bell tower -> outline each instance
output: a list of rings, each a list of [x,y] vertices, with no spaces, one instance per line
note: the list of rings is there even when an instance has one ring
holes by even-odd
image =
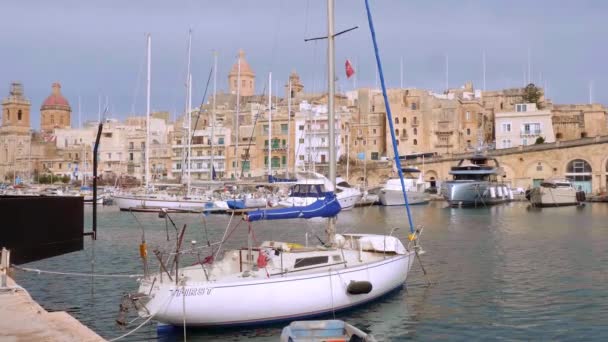
[[[18,82],[13,82],[10,87],[9,96],[2,100],[2,126],[6,128],[20,128],[16,130],[22,130],[29,131],[30,127],[30,109],[31,105],[29,100],[24,97],[23,85]]]

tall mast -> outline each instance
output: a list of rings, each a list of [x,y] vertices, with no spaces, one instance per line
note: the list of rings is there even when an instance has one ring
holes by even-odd
[[[335,117],[334,108],[335,86],[335,73],[334,28],[334,0],[328,0],[327,4],[328,6],[328,33],[327,37],[328,43],[328,47],[327,51],[328,55],[328,109],[329,135],[329,179],[335,190],[336,182],[336,162],[335,139]],[[328,222],[327,231],[329,243],[334,244],[335,242],[335,217],[329,217]]]
[[[217,80],[217,52],[214,52],[214,63],[213,90],[212,111],[213,111],[212,115],[211,124],[211,155],[210,162],[211,166],[210,175],[210,180],[213,180],[214,160],[214,129],[216,118],[216,102]]]
[[[241,68],[241,61],[242,51],[239,51],[238,61],[237,63],[238,67],[237,72],[237,91],[235,121],[234,125],[233,125],[235,133],[235,145],[234,152],[235,164],[234,169],[236,170],[235,175],[236,179],[240,179],[239,172],[240,168],[239,167],[239,162],[238,149],[239,141],[240,109],[240,94],[241,82],[240,78]]]
[[[268,82],[269,91],[268,102],[268,157],[267,155],[268,161],[268,180],[272,174],[271,163],[272,136],[272,74],[270,71]]]
[[[291,106],[292,86],[291,79],[289,79],[288,84],[288,119],[287,140],[287,146],[286,167],[286,178],[290,178],[289,175],[290,150],[290,139],[291,117]]]
[[[187,158],[186,162],[187,168],[187,196],[190,196],[191,178],[191,161],[192,127],[192,117],[191,113],[192,103],[192,97],[191,90],[192,92],[191,66],[191,50],[192,32],[193,31],[189,30],[188,37],[188,46],[187,69],[187,78],[186,91],[187,97],[186,104],[187,126],[188,124],[187,137],[185,140],[187,143]]]
[[[147,36],[147,74],[146,97],[146,128],[145,151],[145,187],[148,188],[150,175],[149,168],[149,148],[150,118],[150,101],[151,79],[151,36],[149,33]]]

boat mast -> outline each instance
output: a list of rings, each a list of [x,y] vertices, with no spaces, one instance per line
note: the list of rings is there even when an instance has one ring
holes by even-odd
[[[286,178],[290,178],[289,170],[290,154],[290,137],[291,115],[291,103],[292,87],[291,78],[288,82],[288,113],[287,146],[286,167]]]
[[[191,59],[191,50],[192,32],[190,28],[188,35],[188,48],[187,71],[187,77],[186,92],[187,96],[186,107],[187,120],[188,130],[188,135],[186,140],[187,142],[187,159],[186,163],[187,167],[187,196],[190,197],[191,181],[191,162],[192,128],[192,117],[191,113],[192,103],[192,98]]]
[[[327,12],[328,16],[328,33],[327,37],[328,43],[327,55],[328,59],[328,110],[329,132],[329,178],[335,190],[336,182],[336,163],[335,140],[335,119],[334,115],[335,79],[335,71],[334,30],[334,0],[328,0],[327,4],[328,6]],[[328,236],[328,243],[335,244],[335,227],[336,217],[330,217],[328,220],[327,232]]]
[[[148,189],[150,172],[149,171],[149,148],[150,120],[150,103],[151,69],[151,36],[149,33],[147,36],[147,68],[146,103],[146,128],[145,151],[145,185],[146,189]]]
[[[268,157],[267,155],[268,161],[268,179],[270,180],[271,174],[272,176],[271,169],[271,160],[272,138],[272,84],[272,74],[270,71],[269,76],[268,85],[269,89],[268,104]]]
[[[213,88],[212,111],[213,111],[212,115],[211,124],[211,153],[210,162],[211,166],[210,175],[210,180],[213,180],[214,162],[214,129],[216,117],[216,101],[217,79],[217,52],[214,52],[214,65]]]
[[[237,180],[240,179],[239,172],[239,164],[238,147],[239,143],[240,105],[240,94],[241,82],[240,78],[241,70],[241,51],[239,51],[238,59],[237,82],[236,107],[235,122],[233,126],[235,131],[235,146],[234,151],[235,165],[234,167],[236,171],[235,176]]]

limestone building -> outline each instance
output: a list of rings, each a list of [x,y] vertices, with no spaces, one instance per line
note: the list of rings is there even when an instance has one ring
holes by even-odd
[[[61,93],[61,86],[58,82],[52,84],[52,93],[46,98],[41,107],[41,119],[40,123],[41,127],[41,132],[46,133],[53,133],[55,128],[71,128],[71,108],[68,101]]]
[[[515,111],[501,112],[495,113],[496,141],[496,149],[500,149],[532,145],[535,143],[538,138],[542,137],[544,142],[549,143],[555,142],[555,136],[551,119],[551,111],[547,110],[538,110],[535,103],[525,103],[523,104],[516,104]]]
[[[582,104],[560,105],[555,104],[551,109],[552,115],[552,120],[557,140],[571,140],[608,134],[608,113],[605,107],[600,104]]]
[[[237,94],[237,92],[242,96],[253,96],[255,93],[255,74],[248,63],[245,58],[245,54],[243,50],[239,50],[237,62],[232,66],[231,70],[228,75],[228,80],[230,92],[232,94]],[[238,83],[240,80],[240,90]]]
[[[21,83],[15,82],[11,84],[8,97],[4,98],[2,102],[2,125],[0,128],[0,182],[5,181],[15,181],[17,177],[24,178],[24,176],[30,175],[31,167],[27,158],[31,151],[30,102],[24,95],[23,87]]]

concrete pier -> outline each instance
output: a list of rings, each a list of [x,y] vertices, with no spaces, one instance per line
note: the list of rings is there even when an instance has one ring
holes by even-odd
[[[0,288],[0,341],[106,341],[66,312],[48,312],[32,299],[30,295],[25,290],[20,288],[11,278],[7,278],[7,288]]]

